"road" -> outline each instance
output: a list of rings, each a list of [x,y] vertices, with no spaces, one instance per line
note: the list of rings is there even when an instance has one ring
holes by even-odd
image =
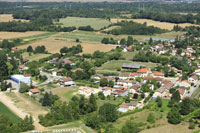
[[[50,83],[54,81],[59,80],[63,78],[62,76],[54,76],[46,72],[40,71],[40,74],[43,75],[47,76],[48,79],[44,82],[41,84],[44,85]]]
[[[195,85],[191,87],[189,91],[187,91],[187,93],[185,94],[185,97],[191,97],[192,95],[195,92],[196,89],[198,89],[200,85],[200,82],[199,81],[196,82]],[[195,87],[194,86],[195,86]]]

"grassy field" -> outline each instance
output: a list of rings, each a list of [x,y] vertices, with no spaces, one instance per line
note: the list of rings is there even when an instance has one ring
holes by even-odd
[[[177,25],[173,23],[163,22],[156,21],[149,19],[118,19],[114,18],[110,20],[112,21],[110,22],[114,23],[119,22],[123,20],[129,21],[133,21],[138,23],[142,23],[142,25],[145,21],[147,24],[147,26],[153,26],[163,29],[172,30],[174,26],[175,25]],[[189,26],[193,26],[196,24],[184,23],[183,24],[179,24],[179,26],[184,27]]]
[[[139,64],[144,65],[149,68],[152,68],[156,66],[156,63],[152,63],[148,62],[150,63],[142,62],[135,62],[127,60],[114,60],[109,62],[108,62],[102,65],[103,66],[96,69],[99,70],[118,70],[116,69],[121,68],[124,63],[126,63]]]
[[[20,118],[11,111],[10,110],[10,109],[6,107],[3,103],[0,102],[0,116],[1,114],[4,115],[10,116],[9,117],[13,123],[17,123],[21,121],[21,118]]]
[[[66,17],[68,18],[64,18],[60,19],[59,23],[63,24],[61,25],[66,27],[73,26],[74,26],[78,28],[78,27],[83,26],[87,26],[89,25],[96,30],[98,30],[104,27],[109,25],[111,23],[108,20],[99,18],[89,18],[73,17]]]
[[[35,60],[36,61],[37,61],[42,58],[44,58],[50,56],[50,54],[38,54],[40,53],[36,54],[32,54],[30,57],[29,54],[30,53],[26,52],[22,54],[23,58],[25,59],[29,59],[31,61]]]
[[[52,93],[53,91],[53,94],[57,95],[62,99],[60,100],[64,101],[68,102],[73,96],[73,95],[77,93],[78,89],[77,87],[62,87],[64,88],[59,88],[53,89]]]
[[[26,38],[24,39],[34,36],[42,36],[40,35],[45,34],[45,32],[37,31],[31,31],[29,32],[0,32],[0,39],[8,39],[19,38],[23,38],[21,39]]]

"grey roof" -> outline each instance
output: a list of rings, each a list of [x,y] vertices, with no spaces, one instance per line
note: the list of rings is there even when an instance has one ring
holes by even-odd
[[[128,63],[124,63],[122,66],[122,68],[127,68],[138,69],[142,67],[145,67],[145,65],[136,64]]]

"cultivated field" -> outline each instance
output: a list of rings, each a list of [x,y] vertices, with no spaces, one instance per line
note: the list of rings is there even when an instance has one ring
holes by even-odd
[[[17,123],[21,121],[21,119],[16,115],[8,108],[2,103],[0,101],[0,115],[5,115],[9,116],[10,120],[14,123]]]
[[[14,19],[12,15],[13,14],[1,14],[0,17],[0,22],[6,22],[13,21],[17,21],[28,22],[28,20],[22,19]]]
[[[5,39],[20,38],[32,36],[43,34],[46,32],[35,31],[31,32],[33,31],[29,32],[0,32],[0,39]]]
[[[147,26],[153,26],[158,27],[162,29],[172,30],[174,26],[175,25],[177,25],[173,23],[163,22],[156,21],[149,19],[120,19],[114,18],[110,20],[112,21],[110,22],[114,23],[119,22],[123,20],[129,21],[133,21],[138,23],[142,23],[146,22],[147,24]],[[184,27],[188,26],[192,26],[196,24],[184,23],[183,24],[179,24],[179,26]]]
[[[38,46],[44,45],[48,51],[48,52],[53,53],[58,53],[62,47],[63,48],[65,46],[67,47],[71,47],[77,45],[77,44],[81,44],[83,48],[83,53],[92,53],[97,50],[104,52],[110,51],[112,49],[116,47],[117,46],[111,45],[104,45],[100,43],[100,42],[103,37],[104,36],[99,35],[99,37],[97,37],[96,33],[94,34],[91,33],[93,32],[88,32],[88,35],[83,33],[83,32],[72,32],[68,33],[59,33],[55,35],[47,37],[47,38],[42,39],[29,43],[31,44],[18,46],[18,48],[23,49],[25,49],[30,45],[34,48]],[[79,38],[81,42],[79,43],[75,42],[76,37],[77,38]],[[87,33],[86,31],[85,33]],[[97,38],[95,38],[96,36]],[[78,35],[79,34],[81,35]],[[97,42],[99,43],[96,43]]]
[[[87,26],[89,25],[96,30],[98,30],[104,27],[109,25],[110,23],[109,21],[104,19],[98,18],[89,18],[73,17],[66,17],[68,18],[64,18],[60,19],[59,23],[60,24],[60,23],[64,25],[60,25],[62,26],[68,27],[70,26],[74,26],[78,28],[80,26]]]

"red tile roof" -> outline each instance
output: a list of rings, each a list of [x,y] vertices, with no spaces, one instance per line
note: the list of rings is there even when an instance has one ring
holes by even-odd
[[[163,76],[165,75],[161,72],[157,71],[153,71],[154,75],[157,76]]]
[[[147,73],[148,69],[146,68],[142,68],[136,71],[139,73]]]
[[[34,93],[39,93],[40,91],[41,90],[35,88],[33,89],[29,89],[30,92],[36,94]]]
[[[19,68],[21,69],[25,68],[25,67],[24,63],[23,65],[20,65]]]
[[[72,81],[72,78],[71,77],[67,77],[60,80],[63,82]]]

